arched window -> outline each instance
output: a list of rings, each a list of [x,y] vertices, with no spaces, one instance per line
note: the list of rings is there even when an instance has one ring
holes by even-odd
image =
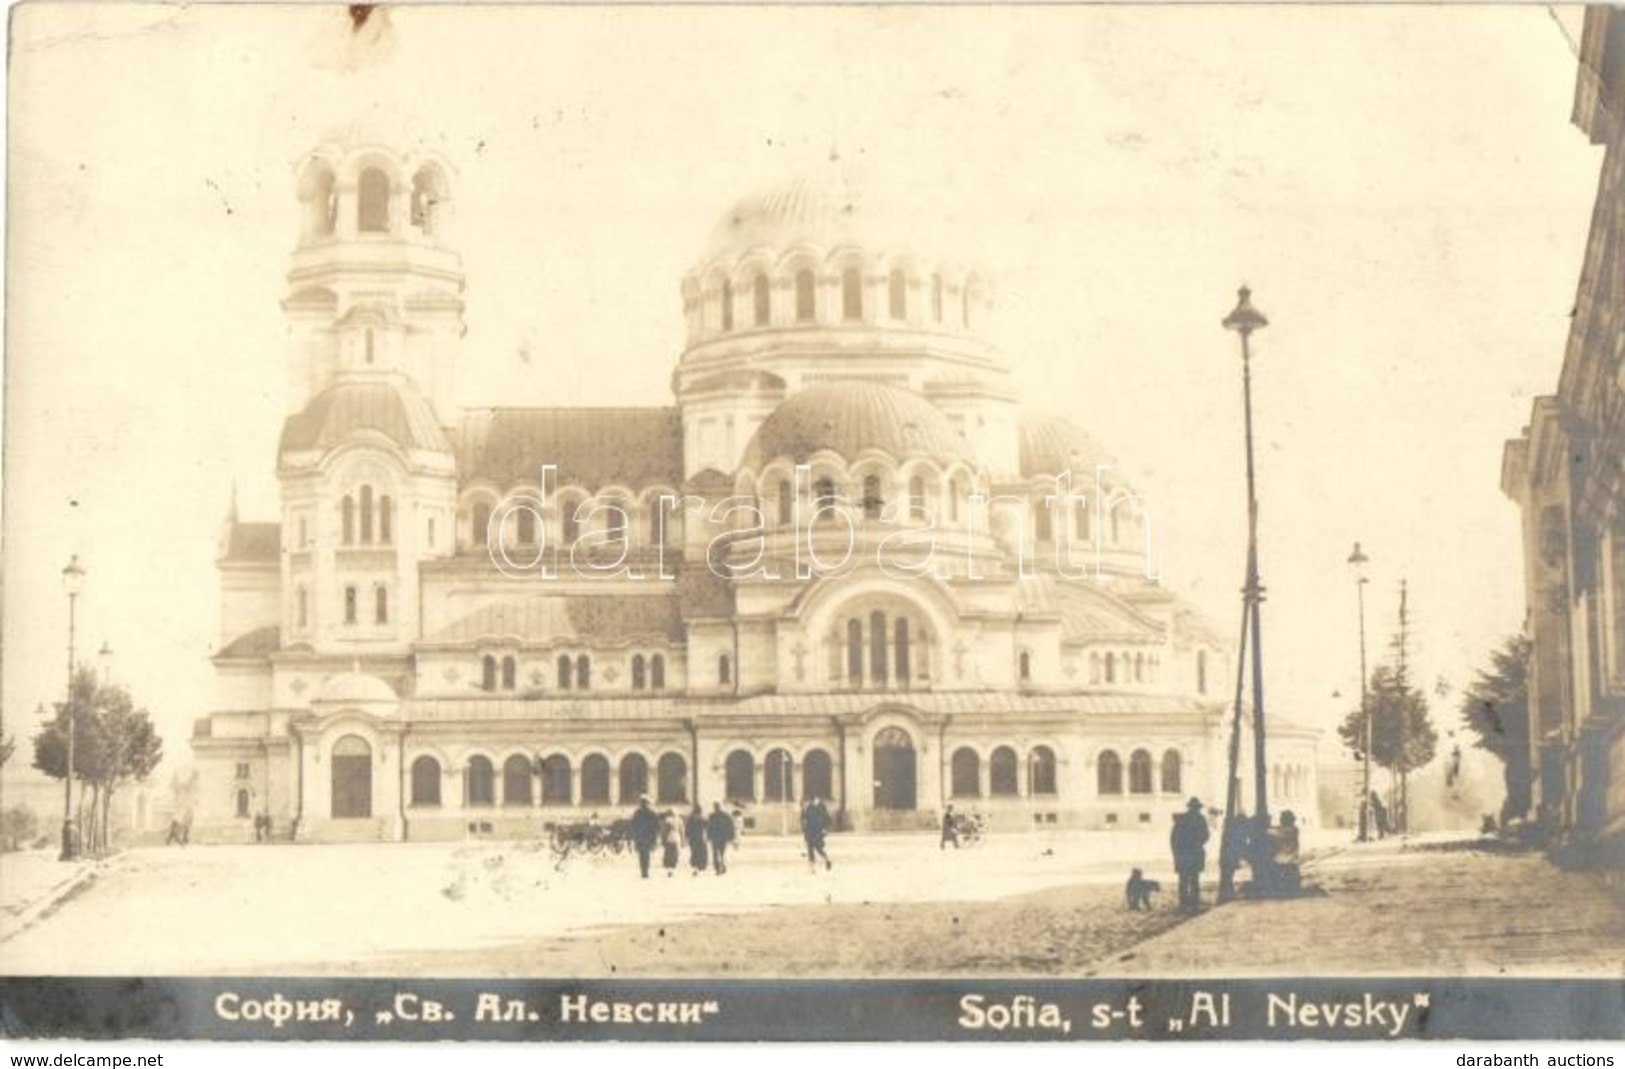
[[[586,804],[607,804],[611,801],[610,786],[611,771],[608,759],[600,754],[591,754],[584,758],[581,765],[580,775],[581,803]]]
[[[1134,682],[1139,683],[1144,682],[1145,676],[1145,664],[1143,652],[1134,654]]]
[[[802,777],[803,797],[807,799],[829,800],[833,798],[833,763],[829,753],[815,748],[804,755]]]
[[[341,503],[341,538],[342,544],[348,546],[354,544],[355,530],[355,508],[354,499],[349,495],[345,495]]]
[[[250,804],[250,792],[246,789],[239,789],[236,794],[236,816],[240,818],[246,818],[249,816]],[[74,766],[77,767],[77,761]]]
[[[1207,669],[1207,655],[1205,650],[1198,650],[1196,659],[1197,691],[1204,695],[1208,692]]]
[[[437,181],[439,174],[428,168],[423,168],[414,176],[411,200],[411,225],[427,236],[436,236],[436,206],[443,195],[443,182]]]
[[[1098,652],[1091,652],[1089,655],[1089,680],[1091,684],[1099,684],[1102,680],[1102,668],[1101,657]]]
[[[657,764],[657,782],[656,801],[661,804],[673,804],[686,803],[688,799],[688,777],[686,760],[682,755],[674,752],[669,752],[661,756]]]
[[[559,690],[570,690],[572,681],[572,658],[566,654],[562,654],[557,657],[556,668],[556,685]]]
[[[1016,751],[1008,746],[1001,746],[994,750],[989,759],[989,794],[994,797],[1012,797],[1018,794],[1018,776]]]
[[[1019,653],[1018,662],[1018,671],[1020,681],[1024,683],[1031,681],[1031,656],[1029,652],[1024,650]]]
[[[816,315],[815,292],[815,282],[813,272],[809,269],[803,269],[797,273],[794,280],[796,321],[800,323],[812,322]]]
[[[1091,536],[1089,526],[1089,518],[1086,498],[1078,494],[1074,499],[1074,537],[1080,541],[1089,541]]]
[[[489,530],[492,511],[491,506],[483,502],[473,505],[470,537],[472,546],[483,547],[487,545],[489,540]]]
[[[357,229],[365,233],[387,232],[390,228],[390,184],[388,176],[377,168],[368,168],[361,173],[358,184],[358,210]]]
[[[826,476],[817,480],[814,485],[814,503],[816,508],[833,508],[836,503],[835,483],[833,479]]]
[[[854,267],[849,267],[842,272],[842,301],[843,319],[849,322],[861,320],[863,315],[862,284],[860,271]]]
[[[476,755],[469,759],[465,774],[465,787],[468,806],[489,806],[494,804],[494,788],[495,774],[493,765],[487,757]]]
[[[732,661],[730,656],[726,653],[718,655],[717,666],[718,685],[731,685],[733,681]]]
[[[576,688],[580,690],[590,689],[591,684],[591,662],[589,656],[585,654],[579,654],[575,662]]]
[[[917,521],[925,521],[926,515],[925,480],[921,475],[915,475],[910,480],[908,485],[909,513],[911,519]]]
[[[657,653],[650,658],[650,680],[651,688],[655,690],[663,690],[665,686],[665,663],[663,655]]]
[[[628,519],[626,509],[618,503],[611,503],[606,510],[606,533],[609,543],[622,543],[626,542]]]
[[[373,543],[374,519],[373,492],[371,486],[363,486],[360,490],[359,498],[360,502],[360,542],[364,545],[369,545]]]
[[[1045,499],[1040,499],[1034,503],[1033,510],[1034,516],[1035,540],[1039,542],[1048,542],[1053,540],[1053,527],[1051,507],[1049,501]]]
[[[392,501],[390,495],[383,495],[379,498],[378,509],[379,531],[379,540],[382,545],[392,545]]]
[[[517,530],[517,543],[523,546],[529,546],[536,543],[536,513],[529,507],[521,506],[515,510],[515,514]]]
[[[520,754],[514,754],[507,758],[503,767],[503,805],[508,806],[528,806],[532,804],[532,785],[533,767],[530,759]]]
[[[655,497],[650,500],[647,513],[648,521],[647,535],[649,547],[657,548],[663,545],[665,540],[665,518],[666,514],[664,500],[660,497]]]
[[[439,806],[441,802],[441,769],[439,763],[435,758],[425,755],[415,759],[411,767],[410,804],[416,806]]]
[[[884,686],[888,679],[887,636],[886,619],[883,613],[875,611],[869,617],[870,639],[869,657],[870,661],[870,681],[877,686]]]
[[[358,620],[358,592],[355,586],[351,585],[345,587],[344,594],[345,614],[344,618],[347,625],[355,625]]]
[[[571,765],[568,758],[560,754],[554,754],[543,760],[541,768],[541,801],[543,805],[569,805],[571,801]]]
[[[517,664],[514,656],[509,655],[504,657],[502,661],[502,686],[504,690],[512,690],[516,689]]]
[[[792,758],[789,752],[783,749],[774,749],[769,751],[764,760],[764,802],[788,802],[794,800],[793,769]]]
[[[876,520],[880,518],[884,504],[881,489],[881,483],[878,475],[869,475],[863,479],[863,512],[866,519],[871,520]]]
[[[854,687],[861,686],[863,670],[863,647],[862,624],[858,619],[850,619],[847,624],[847,676],[849,684]]]
[[[618,781],[618,802],[623,805],[635,804],[643,796],[649,794],[649,768],[646,760],[641,754],[629,753],[623,757],[620,763]]]
[[[308,627],[308,591],[302,586],[297,589],[297,626],[301,629]]]
[[[723,331],[732,331],[734,324],[734,316],[733,309],[734,297],[731,282],[725,279],[722,284],[721,301],[721,327]]]
[[[384,625],[389,622],[389,596],[387,587],[380,586],[375,589],[375,624]]]
[[[1160,787],[1162,794],[1178,794],[1182,792],[1182,765],[1180,753],[1174,749],[1168,749],[1162,757]]]
[[[497,662],[495,657],[488,655],[483,658],[482,665],[482,688],[488,692],[497,690]]]
[[[643,654],[634,654],[631,663],[631,685],[634,690],[644,690],[647,682],[646,675],[646,662]]]
[[[957,524],[960,520],[960,504],[966,493],[960,481],[957,477],[950,481],[948,503],[949,522]]]
[[[794,520],[794,491],[791,483],[787,480],[781,480],[778,485],[777,500],[778,526],[787,527],[792,525]]]
[[[760,327],[769,325],[770,319],[770,286],[768,278],[764,275],[758,274],[753,283],[753,321],[755,326]]]
[[[1036,796],[1052,796],[1057,794],[1056,759],[1053,749],[1041,745],[1034,748],[1029,755],[1029,794]]]
[[[894,629],[894,656],[897,680],[901,686],[908,686],[912,678],[912,658],[909,621],[906,617],[900,617],[895,620]]]
[[[974,751],[966,746],[955,750],[951,760],[951,795],[957,798],[975,798],[980,796],[980,756]]]
[[[1131,794],[1152,794],[1152,758],[1148,751],[1138,748],[1131,755],[1129,769],[1129,790]]]
[[[906,280],[903,272],[899,269],[894,269],[890,274],[888,281],[888,309],[891,320],[904,320],[907,314],[906,309]]]
[[[577,511],[579,506],[577,502],[568,499],[560,502],[562,541],[566,544],[572,544],[580,539],[580,518]]]
[[[1114,652],[1108,652],[1105,656],[1105,682],[1109,684],[1116,682],[1116,656]]]
[[[755,777],[754,759],[748,751],[742,750],[731,751],[725,761],[725,798],[730,801],[755,801],[754,781]]]
[[[933,321],[940,324],[943,320],[944,298],[943,278],[939,275],[934,275],[932,279],[932,315]]]
[[[1101,753],[1097,759],[1097,795],[1121,795],[1123,791],[1121,759],[1114,751],[1108,750]]]

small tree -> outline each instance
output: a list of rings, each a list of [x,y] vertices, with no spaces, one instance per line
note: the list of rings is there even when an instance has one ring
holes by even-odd
[[[159,763],[163,745],[146,710],[136,710],[127,690],[114,686],[98,686],[93,670],[81,668],[74,676],[69,702],[58,706],[56,717],[34,737],[35,767],[56,779],[67,774],[67,726],[71,715],[74,733],[73,776],[81,783],[76,819],[82,841],[88,850],[104,851],[108,848],[111,805],[117,789],[131,780],[144,780]]]
[[[1371,762],[1388,771],[1398,785],[1397,810],[1402,817],[1405,803],[1405,783],[1410,773],[1430,763],[1436,754],[1438,735],[1430,720],[1426,699],[1420,691],[1409,685],[1396,666],[1381,665],[1372,671],[1366,703],[1371,719]],[[1358,757],[1363,754],[1365,745],[1365,714],[1358,707],[1349,713],[1339,727],[1339,736],[1349,750]]]
[[[1502,760],[1506,796],[1500,813],[1503,820],[1526,815],[1531,805],[1532,763],[1530,748],[1530,708],[1528,681],[1532,644],[1526,636],[1514,635],[1506,639],[1490,656],[1490,667],[1479,672],[1464,694],[1461,707],[1462,720],[1475,737],[1475,745]]]

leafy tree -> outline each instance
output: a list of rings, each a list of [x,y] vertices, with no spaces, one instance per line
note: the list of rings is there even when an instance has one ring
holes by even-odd
[[[0,811],[0,852],[13,852],[33,843],[40,836],[38,815],[31,809],[25,806],[16,806]]]
[[[1464,693],[1460,711],[1465,724],[1475,737],[1475,745],[1502,760],[1506,795],[1502,808],[1502,820],[1527,814],[1531,804],[1532,766],[1530,748],[1530,709],[1528,679],[1532,642],[1522,634],[1507,638],[1490,656],[1490,666],[1480,671]]]
[[[15,750],[15,737],[10,735],[6,735],[0,738],[0,767],[9,761]]]
[[[81,783],[76,817],[82,842],[91,851],[106,851],[111,802],[118,789],[131,780],[145,780],[162,757],[162,743],[147,711],[136,709],[125,687],[98,686],[94,670],[81,669],[75,673],[69,702],[58,704],[56,717],[34,737],[34,767],[57,779],[67,774],[67,726],[71,715],[74,728],[73,777]]]
[[[1427,701],[1421,691],[1411,685],[1399,666],[1381,665],[1372,671],[1366,702],[1371,719],[1371,759],[1373,764],[1388,771],[1398,782],[1398,815],[1403,819],[1406,781],[1410,773],[1429,764],[1436,755],[1438,735],[1430,720]],[[1337,731],[1344,744],[1357,758],[1363,755],[1365,743],[1365,715],[1359,707],[1347,715]]]

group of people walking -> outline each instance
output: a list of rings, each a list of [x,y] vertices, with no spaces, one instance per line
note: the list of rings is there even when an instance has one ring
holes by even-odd
[[[708,816],[698,804],[682,819],[672,808],[657,814],[646,796],[641,798],[630,820],[630,834],[642,878],[649,878],[656,848],[660,849],[662,866],[668,877],[674,876],[680,865],[683,847],[687,845],[691,874],[696,876],[710,868],[719,876],[727,872],[726,858],[729,847],[737,840],[737,825],[733,816],[717,802]]]
[[[727,853],[739,838],[738,819],[718,802],[707,815],[698,804],[683,818],[673,808],[657,813],[646,796],[641,798],[629,821],[629,835],[638,860],[641,878],[649,879],[657,848],[667,877],[674,876],[681,864],[683,848],[686,844],[691,874],[696,876],[710,868],[719,876],[727,872]],[[813,869],[821,860],[826,871],[834,868],[825,843],[833,819],[821,799],[814,798],[801,809],[800,822],[808,863]]]

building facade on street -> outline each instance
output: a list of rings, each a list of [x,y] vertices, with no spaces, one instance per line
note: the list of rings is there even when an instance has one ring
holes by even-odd
[[[448,161],[354,129],[327,140],[297,168],[302,225],[283,302],[291,334],[289,410],[276,455],[282,515],[270,524],[227,518],[219,549],[222,628],[217,709],[196,723],[195,838],[245,839],[256,814],[311,841],[537,835],[550,822],[618,812],[646,793],[659,807],[728,801],[762,830],[794,829],[798,802],[823,797],[845,828],[929,828],[950,802],[1006,828],[1161,825],[1194,794],[1222,807],[1231,642],[1149,574],[1147,510],[1094,439],[1066,418],[1021,407],[1003,357],[984,337],[992,280],[920,234],[841,164],[730,207],[682,287],[688,337],[672,376],[674,404],[655,408],[460,408],[455,385],[462,352],[464,272],[453,242],[456,173]],[[1273,808],[1313,813],[1316,732],[1272,721]]]
[[[1522,507],[1527,595],[1527,631],[1533,643],[1530,681],[1533,800],[1538,815],[1565,845],[1596,852],[1614,864],[1625,864],[1625,317],[1625,150],[1621,143],[1621,107],[1625,105],[1625,13],[1599,5],[1586,10],[1573,121],[1603,152],[1603,164],[1573,318],[1555,395],[1537,398],[1524,434],[1506,444],[1502,474],[1503,490]]]

